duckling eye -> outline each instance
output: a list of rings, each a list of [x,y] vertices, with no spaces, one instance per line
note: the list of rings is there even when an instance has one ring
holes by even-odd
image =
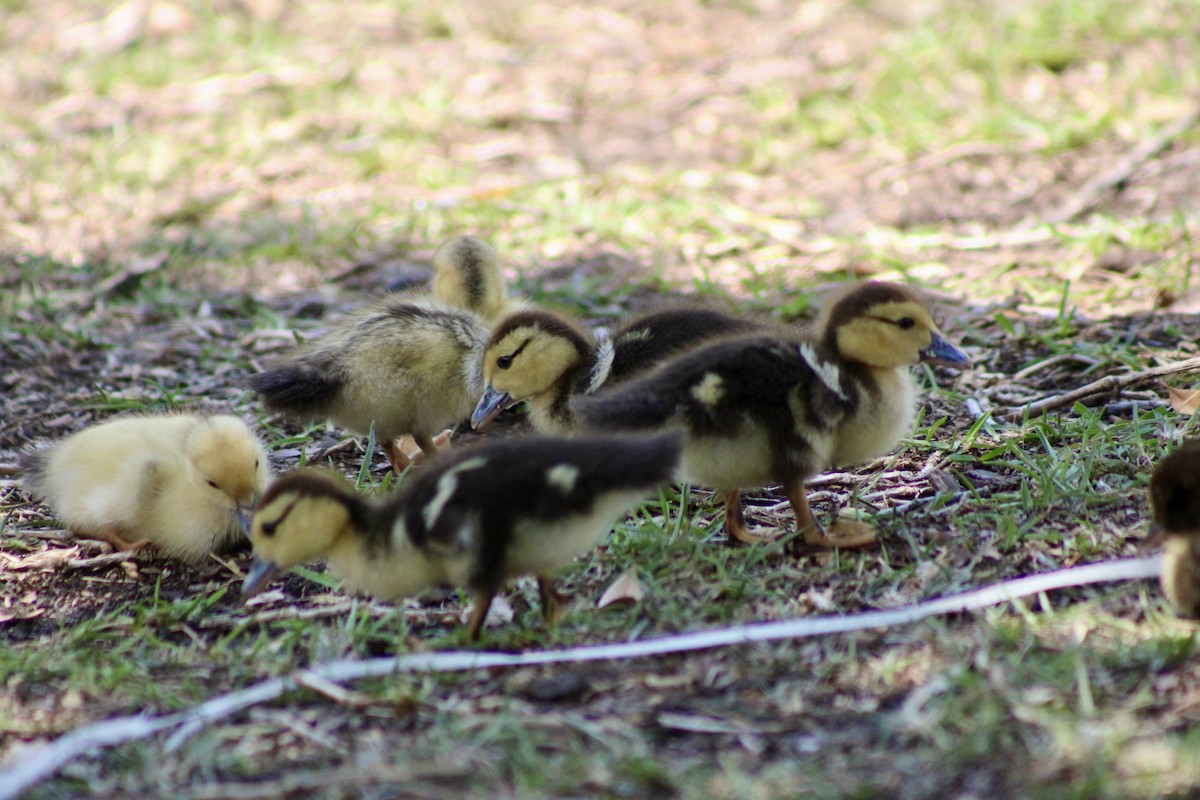
[[[220,489],[219,485],[214,481],[212,480],[207,480],[207,484],[211,487],[215,489]]]
[[[272,536],[275,534],[277,527],[277,522],[273,521],[268,522],[264,522],[261,527],[261,532],[267,536]]]
[[[504,355],[498,357],[496,363],[498,367],[503,370],[506,370],[510,368],[513,362],[513,355]]]
[[[915,326],[915,320],[910,317],[903,317],[896,321],[897,326],[902,330],[909,330]]]

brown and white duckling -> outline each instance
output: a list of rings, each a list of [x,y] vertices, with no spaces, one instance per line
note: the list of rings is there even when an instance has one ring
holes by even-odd
[[[469,416],[482,389],[481,359],[488,332],[483,320],[473,313],[415,296],[394,295],[355,312],[320,337],[303,344],[281,364],[251,377],[248,382],[269,410],[302,419],[326,419],[358,433],[366,434],[374,423],[377,439],[397,474],[411,463],[395,440],[409,433],[426,456],[438,452],[432,437]]]
[[[559,598],[552,581],[555,570],[595,544],[609,530],[614,520],[656,487],[670,481],[678,464],[681,442],[675,433],[659,436],[558,439],[535,436],[486,442],[434,461],[387,498],[373,502],[356,494],[344,481],[313,470],[299,470],[278,479],[265,494],[252,520],[251,538],[257,558],[242,588],[246,598],[260,591],[278,571],[322,557],[348,590],[385,598],[408,596],[438,584],[467,586],[474,600],[467,636],[477,639],[493,597],[506,580],[525,574],[536,575],[546,619],[557,620]]]
[[[1164,549],[1161,583],[1165,595],[1181,616],[1200,620],[1200,439],[1186,442],[1159,463],[1152,474],[1150,488],[1154,519],[1152,528],[1156,537],[1162,537]]]
[[[633,317],[616,328],[607,339],[597,343],[579,323],[564,315],[541,309],[525,309],[509,315],[497,324],[486,347],[483,362],[483,378],[486,388],[470,419],[474,428],[483,428],[500,412],[523,400],[529,400],[529,417],[535,431],[562,434],[578,429],[569,402],[570,398],[620,383],[657,365],[663,360],[718,337],[766,329],[762,323],[700,306],[680,306],[657,309]]]
[[[299,346],[284,362],[249,378],[248,385],[258,393],[269,410],[304,419],[325,419],[364,435],[374,423],[378,440],[397,474],[411,463],[395,440],[409,433],[425,455],[436,453],[435,434],[469,417],[482,390],[481,359],[489,332],[485,319],[475,312],[492,315],[507,307],[504,282],[491,246],[473,237],[457,237],[444,244],[435,255],[434,297],[404,293],[391,295],[351,314],[320,337]]]
[[[758,541],[746,529],[738,489],[781,482],[808,543],[831,546],[809,509],[804,481],[830,467],[859,463],[888,452],[912,426],[915,409],[915,387],[907,367],[921,362],[964,368],[971,365],[969,357],[943,337],[924,303],[912,290],[893,283],[871,282],[854,287],[830,305],[819,320],[813,338],[774,335],[740,337],[704,345],[618,388],[575,400],[574,408],[586,429],[640,431],[679,427],[686,433],[680,477],[695,483],[726,491],[726,531],[738,541]]]
[[[167,556],[196,564],[212,551],[225,549],[245,540],[244,517],[266,487],[268,476],[267,457],[262,443],[241,419],[225,415],[202,416],[171,414],[158,416],[129,416],[94,425],[49,447],[26,454],[23,466],[25,488],[46,502],[70,530],[85,537],[103,539],[126,551],[151,543]]]

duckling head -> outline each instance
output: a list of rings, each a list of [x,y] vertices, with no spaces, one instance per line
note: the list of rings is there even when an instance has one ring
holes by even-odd
[[[845,358],[877,369],[893,369],[920,363],[927,363],[964,369],[972,365],[970,357],[946,339],[935,323],[926,305],[915,292],[898,284],[882,282],[868,282],[851,289],[830,305],[822,323],[823,343]]]
[[[1153,513],[1152,533],[1164,533],[1170,535],[1200,535],[1200,440],[1190,440],[1160,461],[1151,476],[1150,490]]]
[[[255,505],[267,482],[268,466],[266,451],[261,442],[244,422],[236,417],[224,415],[202,418],[188,436],[185,445],[185,452],[201,485],[219,502],[237,511],[245,524],[243,514]]]
[[[432,286],[434,296],[443,303],[475,312],[487,319],[492,319],[499,315],[505,306],[506,286],[495,251],[485,242],[474,237],[460,236],[450,240],[440,247],[433,258],[434,274]]]
[[[484,353],[483,374],[485,390],[471,417],[472,428],[483,428],[502,411],[523,400],[550,397],[568,381],[583,363],[592,348],[591,338],[572,322],[546,311],[529,309],[510,314],[495,327]]]
[[[275,481],[264,494],[253,515],[249,536],[256,557],[242,587],[242,598],[249,598],[260,592],[277,574],[294,566],[321,558],[331,550],[341,537],[366,528],[367,506],[340,477],[317,470],[301,469],[292,472]]]

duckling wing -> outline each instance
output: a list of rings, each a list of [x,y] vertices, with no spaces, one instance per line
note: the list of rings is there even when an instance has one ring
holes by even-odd
[[[414,545],[438,556],[455,556],[469,549],[474,554],[473,581],[491,585],[513,574],[559,565],[588,547],[608,529],[614,517],[654,487],[670,481],[679,459],[681,444],[676,433],[650,438],[620,439],[563,439],[536,437],[500,441],[472,448],[449,462],[413,478],[397,501],[404,505],[405,528]]]
[[[695,435],[736,435],[750,418],[772,428],[779,422],[791,428],[788,418],[795,417],[797,423],[826,428],[840,420],[851,407],[850,392],[835,366],[819,358],[811,345],[757,337],[716,343],[696,349],[642,377],[588,397],[576,398],[573,407],[587,427],[603,430],[647,430],[682,423]]]

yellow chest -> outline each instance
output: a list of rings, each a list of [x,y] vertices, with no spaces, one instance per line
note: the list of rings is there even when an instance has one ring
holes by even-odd
[[[834,466],[860,463],[882,455],[891,450],[902,436],[911,431],[915,413],[916,389],[911,376],[906,368],[878,372],[876,376],[880,390],[878,394],[864,392],[857,409],[838,427],[831,460]]]

